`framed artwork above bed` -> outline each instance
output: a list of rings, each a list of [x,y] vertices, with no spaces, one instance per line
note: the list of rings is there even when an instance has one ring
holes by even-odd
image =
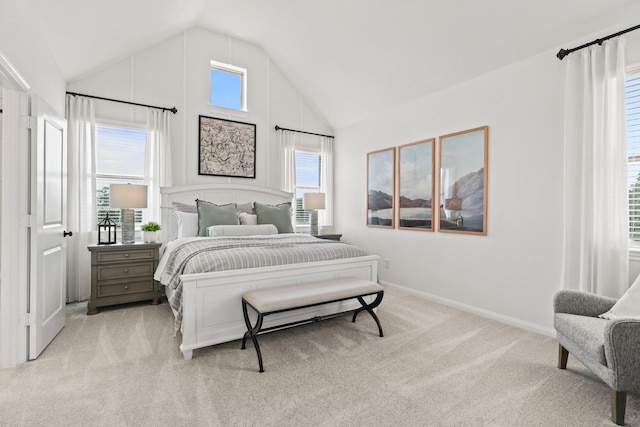
[[[199,115],[199,175],[206,175],[251,178],[255,178],[256,150],[256,124],[247,123]]]

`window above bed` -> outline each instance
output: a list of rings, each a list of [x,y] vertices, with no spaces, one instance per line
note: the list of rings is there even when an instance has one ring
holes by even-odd
[[[210,66],[210,105],[230,109],[242,111],[247,111],[247,70],[243,68],[211,60]]]

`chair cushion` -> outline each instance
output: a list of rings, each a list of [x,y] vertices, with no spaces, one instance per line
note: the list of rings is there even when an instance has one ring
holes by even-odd
[[[587,354],[591,355],[592,359],[603,365],[607,365],[604,347],[604,329],[608,322],[606,319],[563,313],[556,313],[554,316],[554,326],[557,331],[570,340],[579,347]]]

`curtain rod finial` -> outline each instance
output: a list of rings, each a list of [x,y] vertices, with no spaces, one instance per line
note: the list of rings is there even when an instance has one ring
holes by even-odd
[[[564,60],[562,59],[570,53],[568,50],[564,49],[560,49],[556,55],[559,60]]]
[[[178,111],[176,107],[171,108],[170,110],[174,115],[177,114],[177,110]]]

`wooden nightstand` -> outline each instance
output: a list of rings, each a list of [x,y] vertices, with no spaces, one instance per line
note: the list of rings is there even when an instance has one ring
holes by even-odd
[[[342,234],[321,234],[319,235],[314,235],[314,237],[324,239],[331,240],[340,241]]]
[[[97,314],[100,307],[139,301],[150,300],[152,304],[160,304],[160,296],[159,284],[152,278],[158,263],[160,243],[135,243],[133,244],[89,245],[88,249],[91,253],[91,293],[87,313],[89,315]]]

